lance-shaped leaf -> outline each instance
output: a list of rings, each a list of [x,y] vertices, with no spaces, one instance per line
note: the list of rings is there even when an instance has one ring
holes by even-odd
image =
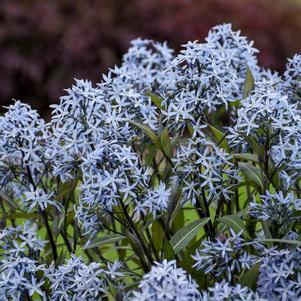
[[[208,126],[212,132],[216,141],[217,145],[218,145],[222,148],[227,151],[229,151],[229,146],[226,138],[227,134],[222,132],[213,126],[207,123]]]
[[[169,202],[167,210],[168,216],[168,221],[170,227],[172,224],[173,219],[182,207],[181,206],[181,195],[182,193],[183,183],[178,183],[178,181],[176,181],[173,185],[171,191],[170,197],[169,198]]]
[[[245,225],[243,221],[240,217],[241,216],[234,214],[236,215],[226,215],[219,218],[218,217],[218,222],[219,222],[234,230],[237,233],[242,232],[242,235],[247,239],[251,239],[251,238]]]
[[[248,66],[246,72],[246,77],[243,89],[243,97],[244,99],[248,97],[253,89],[254,89],[254,78]]]
[[[154,132],[147,126],[143,124],[138,123],[134,121],[129,120],[130,123],[134,125],[142,131],[157,147],[161,148],[161,145],[160,140]]]
[[[232,154],[233,157],[238,160],[252,161],[253,162],[258,163],[258,155],[251,153],[238,153],[236,154]]]
[[[156,250],[159,251],[161,248],[164,237],[164,229],[163,231],[162,227],[158,221],[154,221],[152,225],[152,233],[153,243]]]
[[[267,243],[274,243],[287,244],[296,246],[300,246],[301,245],[301,241],[300,240],[296,240],[280,239],[273,238],[269,239],[258,239],[254,241],[256,242],[265,243],[269,244]]]
[[[164,258],[168,259],[166,260],[171,260],[175,259],[175,252],[172,245],[171,244],[167,239],[165,242],[164,240],[163,250],[164,254]]]
[[[259,263],[255,265],[249,270],[248,270],[244,273],[243,274],[239,280],[239,284],[240,284],[243,286],[248,287],[252,289],[255,289],[259,273],[260,264]]]
[[[161,106],[162,100],[162,99],[156,95],[155,95],[152,93],[148,92],[147,94],[146,92],[146,96],[150,97],[150,98],[152,102],[153,103],[160,109],[162,109],[162,104]]]
[[[125,236],[120,235],[112,234],[114,235],[109,235],[102,237],[96,239],[90,242],[86,247],[86,249],[94,248],[99,247],[110,244],[117,242],[127,237]]]
[[[168,132],[167,128],[164,128],[161,135],[160,140],[162,149],[165,155],[169,158],[170,158],[172,154],[171,141]]]
[[[240,162],[238,163],[239,167],[249,182],[254,183],[261,193],[263,191],[263,187],[262,174],[261,170],[257,167],[251,164],[252,163],[246,163]]]
[[[173,235],[170,241],[170,242],[173,247],[175,254],[176,254],[185,248],[193,238],[197,235],[200,230],[200,228],[207,224],[210,220],[209,216],[200,220],[195,221],[189,224],[182,228]]]

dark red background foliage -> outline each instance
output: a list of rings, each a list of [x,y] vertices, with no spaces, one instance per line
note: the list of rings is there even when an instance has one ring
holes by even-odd
[[[11,98],[16,98],[29,103],[43,112],[47,112],[48,104],[57,102],[62,90],[70,86],[74,78],[87,78],[96,82],[107,68],[119,63],[122,55],[129,46],[129,41],[135,37],[152,38],[162,41],[167,40],[170,46],[177,49],[188,40],[203,39],[211,27],[221,22],[232,22],[235,29],[242,29],[243,34],[254,40],[257,48],[261,50],[259,57],[262,65],[275,69],[283,69],[287,57],[301,51],[301,9],[300,2],[285,0],[94,0],[0,0],[0,105],[6,105],[11,102]]]

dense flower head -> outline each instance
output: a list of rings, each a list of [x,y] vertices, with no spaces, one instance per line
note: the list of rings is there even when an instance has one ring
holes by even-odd
[[[279,136],[279,141],[271,149],[271,155],[276,165],[277,166],[281,166],[282,168],[280,175],[283,179],[286,189],[290,187],[300,179],[301,161],[301,139],[300,141],[301,127],[300,112],[298,112],[292,120],[292,124],[285,129]]]
[[[166,44],[140,38],[133,41],[120,66],[115,66],[102,76],[96,85],[86,80],[77,80],[56,105],[52,105],[51,121],[46,124],[31,107],[16,100],[0,118],[0,299],[7,301],[39,300],[60,301],[95,301],[108,300],[155,301],[240,301],[274,301],[299,300],[301,296],[301,269],[300,246],[301,172],[301,119],[300,96],[301,56],[297,55],[288,61],[286,73],[282,74],[261,68],[257,65],[256,50],[251,43],[228,23],[212,28],[204,42],[195,41],[184,44],[179,54],[175,54]],[[24,219],[30,221],[22,225]]]
[[[266,191],[266,195],[260,195],[261,203],[256,202],[255,198],[250,204],[249,207],[249,211],[250,215],[260,220],[266,221],[270,227],[270,231],[276,236],[284,237],[288,233],[291,223],[298,219],[296,213],[300,211],[301,207],[301,201],[295,198],[294,194],[292,193],[285,195],[281,192],[272,194],[268,191]]]
[[[234,127],[229,129],[232,134],[229,138],[233,144],[238,144],[243,141],[245,141],[245,137],[250,136],[265,139],[266,135],[265,131],[269,130],[270,131],[269,135],[275,137],[275,141],[279,140],[279,132],[283,133],[291,129],[300,118],[300,117],[297,113],[296,106],[289,103],[287,96],[282,94],[274,88],[264,82],[260,82],[247,98],[241,101],[240,105],[241,105],[237,113],[238,116]]]
[[[140,198],[137,198],[137,200],[134,200],[135,204],[134,212],[136,216],[136,220],[137,218],[139,221],[141,215],[144,216],[151,212],[154,217],[159,213],[160,213],[164,212],[167,208],[169,203],[169,199],[171,194],[171,188],[168,188],[164,182],[160,182],[160,184],[148,190],[145,194],[145,195]]]
[[[129,120],[133,120],[138,121],[143,124],[147,124],[151,129],[157,129],[158,125],[158,114],[155,107],[152,103],[148,88],[143,89],[137,88],[136,84],[132,82],[132,80],[128,78],[126,68],[122,67],[116,67],[109,71],[108,75],[103,76],[103,80],[98,86],[101,91],[105,94],[105,98],[110,104],[107,114],[107,121],[110,128],[110,132],[116,131],[115,136],[125,142],[131,138],[133,134]]]
[[[276,71],[273,71],[269,69],[261,68],[257,75],[256,74],[255,72],[254,76],[256,76],[256,81],[267,86],[270,86],[277,90],[281,92],[281,91],[283,87],[283,79],[280,73]]]
[[[296,54],[292,59],[288,59],[288,61],[284,75],[285,82],[284,83],[284,87],[290,98],[290,101],[300,104],[301,90],[301,56],[300,54]]]
[[[167,208],[170,192],[170,190],[165,183],[161,183],[151,189],[147,189],[150,176],[148,169],[142,166],[136,154],[128,147],[117,144],[113,142],[105,143],[86,157],[82,165],[83,180],[80,207],[78,207],[77,214],[79,221],[83,224],[84,228],[92,230],[97,223],[100,214],[112,211],[114,206],[118,206],[120,202],[133,205],[133,212],[138,220],[139,219],[151,212],[155,217],[157,213],[163,212]]]
[[[229,237],[222,235],[217,237],[216,241],[210,241],[204,240],[194,256],[192,256],[195,261],[194,267],[199,270],[203,270],[207,274],[212,274],[215,278],[220,279],[224,276],[230,282],[232,278],[236,271],[240,272],[244,269],[250,269],[255,262],[256,257],[248,254],[244,248],[247,244],[241,236],[241,233],[237,234],[236,235],[234,231],[230,230],[230,235]]]
[[[253,47],[254,42],[252,41],[249,42],[247,38],[241,35],[241,30],[234,31],[231,24],[222,24],[214,27],[209,31],[208,35],[205,39],[208,44],[214,46],[220,53],[225,55],[227,60],[227,64],[232,65],[232,67],[236,68],[236,72],[238,73],[239,80],[242,81],[246,71],[247,65],[251,70],[252,72],[256,74],[260,68],[257,65],[257,60],[256,55],[259,51]]]
[[[126,73],[126,78],[130,80],[133,85],[141,90],[146,92],[155,91],[162,85],[162,82],[168,81],[166,74],[165,69],[169,67],[173,58],[173,50],[168,47],[166,42],[161,43],[151,40],[138,38],[131,42],[131,46],[128,51],[123,57],[122,67]]]
[[[289,249],[278,249],[275,248],[271,249],[267,249],[262,252],[260,271],[257,286],[258,284],[258,291],[261,296],[269,300],[289,300],[287,301],[299,300],[301,293],[301,268],[300,263],[301,257],[299,248],[291,250]]]
[[[57,268],[53,265],[46,271],[46,275],[50,282],[52,292],[51,301],[67,301],[72,300],[77,301],[88,300],[86,301],[101,300],[101,297],[106,289],[104,281],[100,276],[105,274],[99,263],[93,263],[86,265],[81,258],[73,257],[66,261],[64,265],[62,265]]]
[[[31,296],[35,293],[41,296],[45,296],[41,287],[45,282],[44,278],[37,275],[45,270],[45,266],[38,263],[39,254],[44,248],[46,242],[39,239],[36,232],[36,227],[27,223],[22,226],[12,227],[8,227],[1,231],[0,232],[0,245],[4,255],[2,259],[0,259],[0,294],[1,300],[12,300],[16,301]]]
[[[31,211],[36,207],[41,210],[46,210],[49,204],[55,207],[59,210],[61,209],[60,204],[55,201],[53,197],[55,193],[46,193],[43,189],[39,188],[35,189],[31,186],[31,190],[23,192],[25,196],[24,200],[26,204],[29,208],[28,210]]]
[[[45,280],[38,277],[38,273],[44,271],[45,267],[43,265],[39,265],[37,261],[27,257],[16,256],[10,255],[9,257],[0,261],[0,295],[1,299],[6,301],[10,300],[17,301],[27,298],[28,296],[32,297],[35,293],[43,297],[45,295],[41,287],[45,282]]]
[[[41,119],[37,112],[31,109],[29,105],[17,101],[8,107],[7,106],[8,111],[4,115],[0,117],[0,172],[0,186],[3,186],[12,180],[14,180],[16,175],[25,178],[22,169],[25,168],[32,174],[33,180],[39,180],[42,173],[44,173],[47,166],[48,159],[45,152],[47,148],[48,132],[47,128],[43,119]],[[13,167],[15,170],[15,175],[10,171]]]
[[[237,117],[235,121],[235,125],[229,128],[230,133],[228,139],[233,147],[239,147],[247,153],[252,145],[250,141],[256,140],[259,146],[266,148],[270,148],[270,157],[275,164],[276,170],[281,168],[280,174],[286,189],[300,178],[301,159],[300,155],[301,145],[300,139],[301,127],[301,114],[296,103],[290,101],[289,96],[282,91],[276,83],[273,87],[272,82],[263,80],[256,83],[255,87],[248,97],[240,102],[240,107],[237,112]]]
[[[152,266],[151,271],[144,276],[139,285],[139,290],[134,292],[134,296],[129,300],[134,301],[187,301],[194,301],[201,300],[199,291],[198,291],[196,283],[190,278],[182,268],[177,268],[175,261],[169,261],[165,260],[161,263],[157,262]]]
[[[222,197],[228,200],[232,192],[231,187],[233,185],[233,181],[239,181],[238,173],[234,165],[231,161],[232,157],[222,149],[218,147],[212,142],[203,138],[197,137],[191,139],[185,144],[181,145],[177,152],[174,162],[175,166],[174,168],[178,176],[180,177],[184,184],[183,189],[186,199],[190,199],[192,203],[196,203],[196,198],[204,193],[207,195],[209,200],[213,200]]]
[[[52,118],[51,124],[53,129],[53,148],[50,153],[54,163],[54,174],[59,175],[63,180],[67,180],[73,177],[72,173],[80,164],[83,156],[88,152],[93,150],[94,145],[100,141],[105,132],[103,128],[103,122],[106,117],[103,113],[105,105],[100,93],[96,89],[92,87],[92,83],[88,81],[78,80],[72,88],[67,90],[68,95],[61,97],[60,105],[53,105]]]
[[[17,256],[22,253],[22,254],[29,253],[38,252],[42,250],[46,242],[39,239],[37,235],[37,228],[35,224],[31,224],[28,222],[20,226],[14,227],[7,227],[0,231],[0,245],[3,249],[6,254],[14,254]]]
[[[216,286],[208,288],[209,292],[205,292],[204,291],[202,300],[205,301],[260,301],[267,301],[267,299],[260,298],[257,293],[255,293],[250,289],[246,287],[241,286],[240,284],[233,286],[232,286],[228,283],[224,281],[220,283],[215,283],[215,285]]]
[[[224,24],[213,28],[209,33],[205,43],[200,43],[196,41],[185,44],[179,54],[174,60],[170,73],[171,82],[174,82],[174,92],[170,88],[163,102],[166,108],[164,113],[167,120],[174,121],[179,128],[184,127],[186,120],[193,120],[208,111],[215,111],[219,107],[223,105],[227,108],[229,103],[234,101],[242,95],[242,89],[245,78],[245,74],[247,66],[253,70],[258,71],[257,63],[255,55],[256,49],[252,48],[252,43],[248,43],[245,37],[240,36],[240,31],[236,32],[232,30],[231,24]]]

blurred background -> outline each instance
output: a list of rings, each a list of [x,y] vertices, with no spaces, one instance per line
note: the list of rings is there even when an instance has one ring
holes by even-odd
[[[243,34],[255,41],[255,47],[260,50],[259,59],[261,65],[281,71],[285,66],[287,57],[291,57],[294,53],[301,52],[301,0],[295,0],[102,0],[0,0],[0,106],[10,104],[13,98],[28,102],[44,116],[48,115],[48,104],[57,102],[60,95],[64,94],[63,89],[71,86],[74,78],[86,78],[96,82],[100,79],[101,73],[106,72],[107,68],[120,63],[122,55],[128,49],[130,40],[139,37],[167,41],[172,48],[179,50],[181,45],[189,40],[203,39],[212,26],[225,22],[232,22],[235,29],[241,29]]]

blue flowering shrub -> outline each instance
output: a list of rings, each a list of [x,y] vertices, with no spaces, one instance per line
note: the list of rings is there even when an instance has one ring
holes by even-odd
[[[27,301],[41,300],[58,301],[144,301],[301,300],[301,55],[296,55],[288,61],[286,71],[282,74],[261,68],[257,63],[255,47],[238,31],[233,31],[230,23],[213,27],[204,42],[188,42],[177,55],[164,43],[140,39],[134,40],[120,67],[111,68],[94,87],[90,81],[78,80],[52,108],[52,119],[47,123],[26,104],[15,100],[0,119],[0,300]]]

